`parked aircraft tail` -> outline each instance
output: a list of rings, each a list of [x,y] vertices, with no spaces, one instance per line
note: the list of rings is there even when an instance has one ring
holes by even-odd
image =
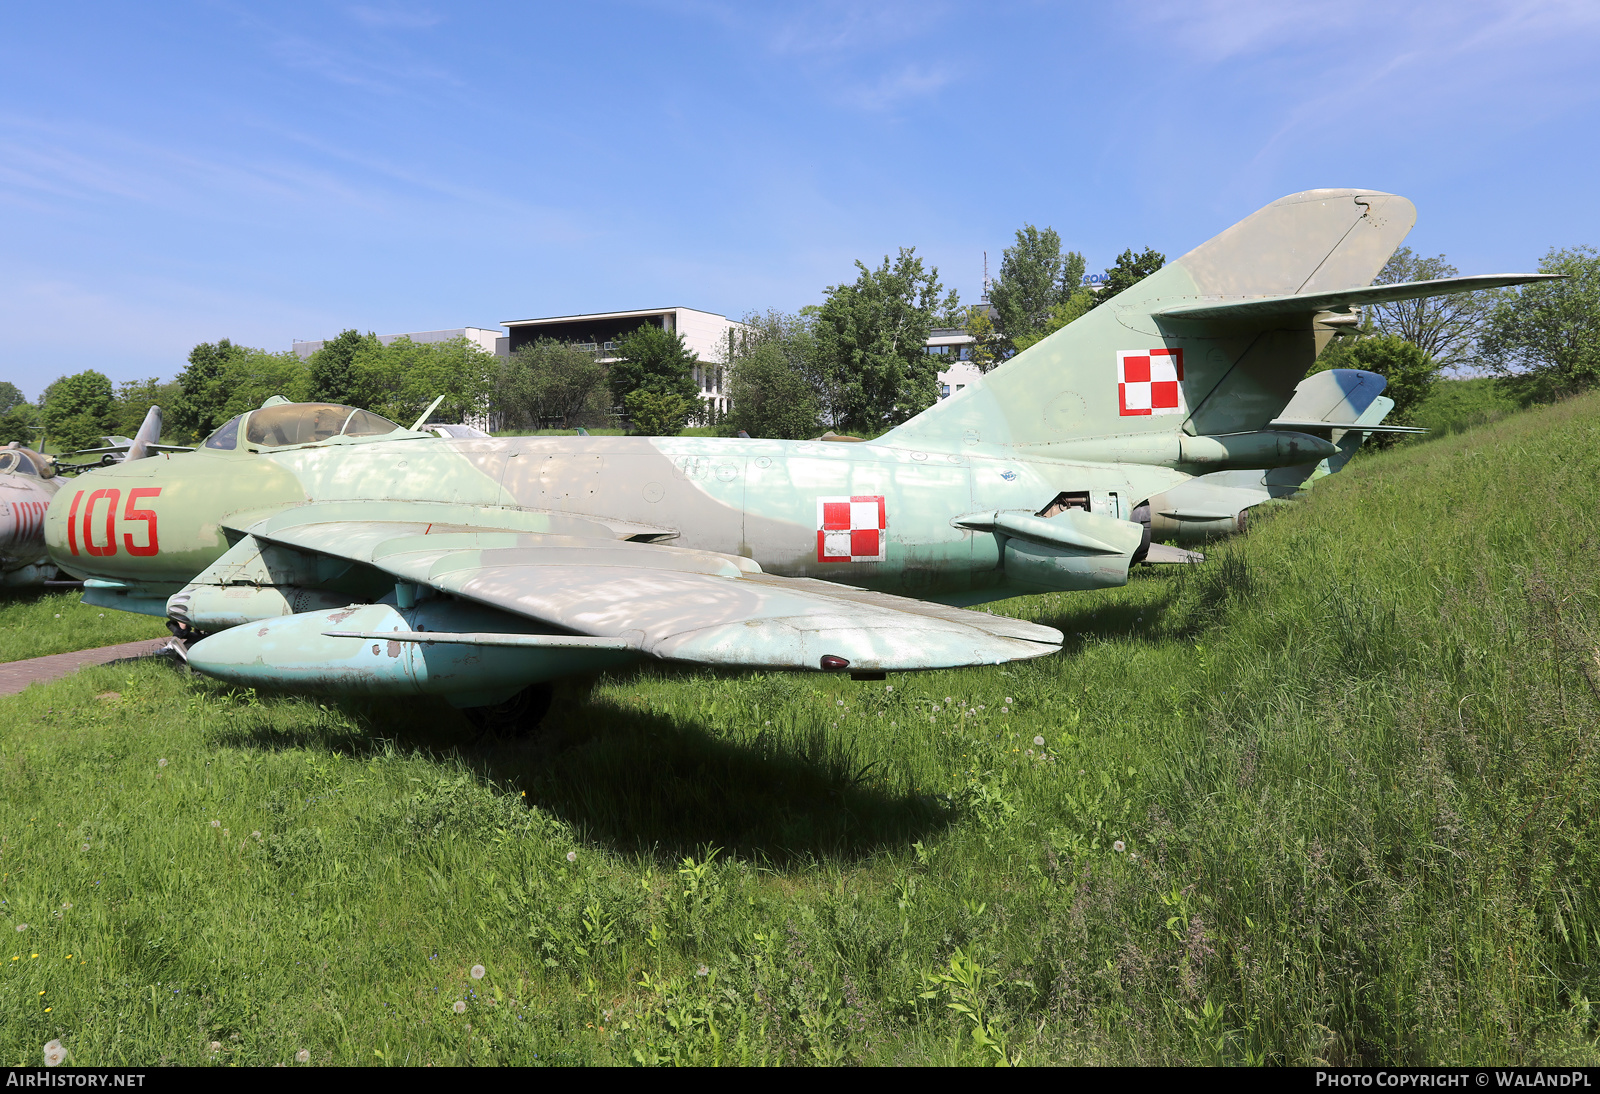
[[[152,446],[159,443],[163,424],[162,409],[157,405],[151,405],[125,456],[125,461],[137,460],[156,454]]]
[[[1332,454],[1329,442],[1279,420],[1302,377],[1335,331],[1357,321],[1351,309],[1362,303],[1423,297],[1540,280],[1546,275],[1501,275],[1379,286],[1370,284],[1415,222],[1415,207],[1402,196],[1354,189],[1327,189],[1293,194],[1273,202],[886,435],[883,442],[933,448],[955,445],[999,447],[1023,455],[1221,469],[1293,465]]]

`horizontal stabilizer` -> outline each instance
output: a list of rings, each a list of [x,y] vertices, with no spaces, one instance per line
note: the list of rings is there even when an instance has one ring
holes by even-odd
[[[1151,312],[1154,317],[1185,320],[1247,321],[1313,314],[1324,311],[1348,311],[1352,306],[1385,303],[1533,283],[1561,278],[1566,275],[1534,274],[1505,274],[1468,276],[1384,285],[1375,285],[1328,291],[1176,305]]]
[[[1308,420],[1296,420],[1276,419],[1268,425],[1273,429],[1312,430],[1360,430],[1367,433],[1413,434],[1426,434],[1430,430],[1420,427],[1385,425],[1369,425],[1347,422],[1328,422]]]

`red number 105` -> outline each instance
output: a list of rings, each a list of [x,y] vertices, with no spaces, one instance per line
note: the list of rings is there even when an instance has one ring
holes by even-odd
[[[118,551],[116,537],[117,506],[122,492],[115,488],[102,488],[91,491],[80,491],[74,495],[68,515],[68,545],[73,555],[78,555],[79,515],[80,503],[84,503],[81,524],[84,551],[95,557],[115,555]],[[154,510],[136,508],[141,499],[158,497],[161,487],[131,489],[121,519],[127,523],[143,521],[146,525],[145,544],[136,544],[132,532],[123,532],[123,546],[129,555],[140,557],[154,556],[158,553],[157,516]],[[95,515],[100,503],[104,501],[103,542],[95,542]]]

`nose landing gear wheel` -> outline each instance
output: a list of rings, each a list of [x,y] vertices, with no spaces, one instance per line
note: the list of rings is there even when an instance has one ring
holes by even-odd
[[[547,682],[528,686],[503,702],[488,706],[462,709],[463,715],[483,733],[505,738],[530,739],[536,737],[540,724],[550,708],[553,697],[553,686]]]

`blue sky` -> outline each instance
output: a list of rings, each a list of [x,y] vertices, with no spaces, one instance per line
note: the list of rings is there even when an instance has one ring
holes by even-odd
[[[224,337],[275,350],[352,326],[385,334],[565,313],[680,304],[736,316],[752,309],[796,309],[898,246],[915,246],[968,301],[1022,223],[1050,224],[1098,270],[1129,245],[1179,254],[1281,194],[1318,186],[1360,186],[1406,194],[1420,209],[1410,244],[1475,273],[1532,269],[1548,247],[1600,242],[1596,211],[1600,6],[1590,3],[1288,3],[1251,0],[1056,4],[600,2],[580,4],[369,3],[11,4],[0,18],[0,375],[34,397],[57,375],[95,367],[117,380],[175,376],[192,344]]]

